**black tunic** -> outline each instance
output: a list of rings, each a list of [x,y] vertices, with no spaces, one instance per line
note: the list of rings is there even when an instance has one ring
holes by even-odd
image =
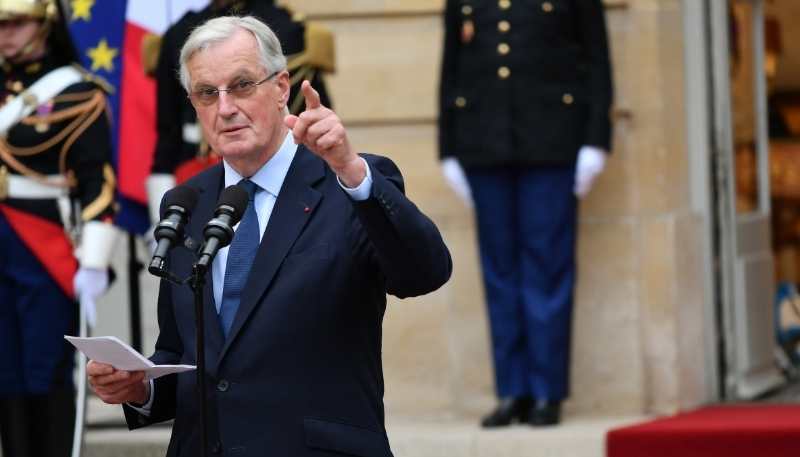
[[[74,176],[76,185],[71,191],[71,196],[79,202],[84,210],[82,219],[108,221],[114,216],[115,208],[113,198],[116,181],[111,165],[112,153],[107,111],[103,111],[94,121],[87,125],[67,151],[64,163],[66,169],[61,169],[60,160],[62,149],[70,135],[38,153],[31,155],[14,155],[17,161],[34,172],[46,175],[65,173]],[[0,78],[4,83],[0,91],[0,105],[5,105],[9,98],[18,96],[20,92],[57,67],[51,56],[47,55],[39,59],[12,66],[7,64],[0,67]],[[53,138],[73,121],[75,116],[62,121],[49,124],[31,125],[18,124],[11,128],[7,135],[7,143],[13,148],[35,148]],[[1,203],[62,225],[62,220],[53,199],[26,199],[8,198]],[[58,98],[68,94],[85,94],[85,99],[102,91],[95,83],[87,81],[71,85],[60,94]],[[85,102],[84,100],[49,103],[35,111],[30,116],[50,112],[57,113]],[[21,174],[14,167],[0,158],[0,167],[5,166],[9,174]],[[104,97],[101,106],[106,106]]]
[[[578,151],[584,144],[610,150],[611,126],[609,116],[612,100],[612,82],[602,0],[447,0],[445,15],[445,37],[440,90],[440,131],[439,144],[441,157],[456,156],[464,167],[482,167],[516,165],[574,165]]]

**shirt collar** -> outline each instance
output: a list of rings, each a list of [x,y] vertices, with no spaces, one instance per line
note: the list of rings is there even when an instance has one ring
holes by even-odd
[[[249,179],[268,192],[277,198],[279,192],[297,149],[291,129],[284,140],[278,151]],[[223,161],[225,174],[225,187],[238,184],[243,178],[227,162]]]

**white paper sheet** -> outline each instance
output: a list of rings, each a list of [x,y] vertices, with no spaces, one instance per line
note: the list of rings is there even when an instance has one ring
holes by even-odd
[[[156,365],[122,341],[113,336],[109,336],[85,338],[65,336],[66,339],[93,361],[111,365],[117,370],[134,371],[145,371],[145,382],[168,374],[181,372],[196,369],[193,365]]]

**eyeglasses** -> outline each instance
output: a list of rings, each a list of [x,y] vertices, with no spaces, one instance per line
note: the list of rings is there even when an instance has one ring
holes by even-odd
[[[192,92],[187,96],[190,100],[192,105],[197,108],[210,106],[216,103],[219,97],[219,92],[227,91],[232,98],[239,99],[246,99],[253,95],[256,91],[258,86],[262,84],[277,75],[280,71],[276,71],[259,82],[247,81],[240,81],[227,88],[215,89],[208,88],[199,90]]]

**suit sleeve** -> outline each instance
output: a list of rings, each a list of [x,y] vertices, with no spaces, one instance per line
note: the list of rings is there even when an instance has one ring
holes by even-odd
[[[172,306],[171,287],[170,283],[162,279],[159,292],[158,308],[159,335],[156,344],[156,351],[149,359],[157,365],[166,364],[179,364],[183,350],[183,346],[178,333]],[[173,419],[177,408],[177,374],[171,374],[155,379],[153,389],[153,401],[149,417],[144,415],[127,405],[123,405],[124,413],[128,427],[132,430]]]
[[[586,132],[586,144],[603,148],[610,152],[612,129],[610,115],[613,97],[612,76],[607,33],[604,14],[604,7],[601,0],[576,0],[579,32],[585,61],[590,102],[588,126]]]
[[[452,96],[457,80],[458,56],[458,49],[460,45],[460,32],[456,7],[454,0],[447,0],[444,16],[444,41],[439,93],[439,151],[440,159],[455,155],[453,140],[453,103]]]
[[[363,155],[371,169],[373,183],[370,197],[362,201],[352,201],[358,221],[372,250],[370,265],[380,273],[386,292],[400,298],[424,295],[437,289],[449,280],[452,270],[452,259],[438,229],[432,221],[426,216],[405,196],[402,177],[396,165],[389,159],[377,156]]]
[[[172,296],[172,288],[169,282],[163,279],[160,283],[157,310],[157,315],[159,327],[159,334],[155,347],[155,352],[149,359],[157,365],[168,364],[180,364],[184,348],[176,324]],[[155,379],[153,389],[153,401],[150,416],[144,416],[134,409],[127,405],[122,405],[127,424],[130,430],[141,428],[154,424],[174,419],[177,407],[177,374],[171,374]],[[171,190],[163,197],[160,212],[163,219],[166,203],[171,196]],[[170,257],[166,258],[166,269],[170,270]]]

